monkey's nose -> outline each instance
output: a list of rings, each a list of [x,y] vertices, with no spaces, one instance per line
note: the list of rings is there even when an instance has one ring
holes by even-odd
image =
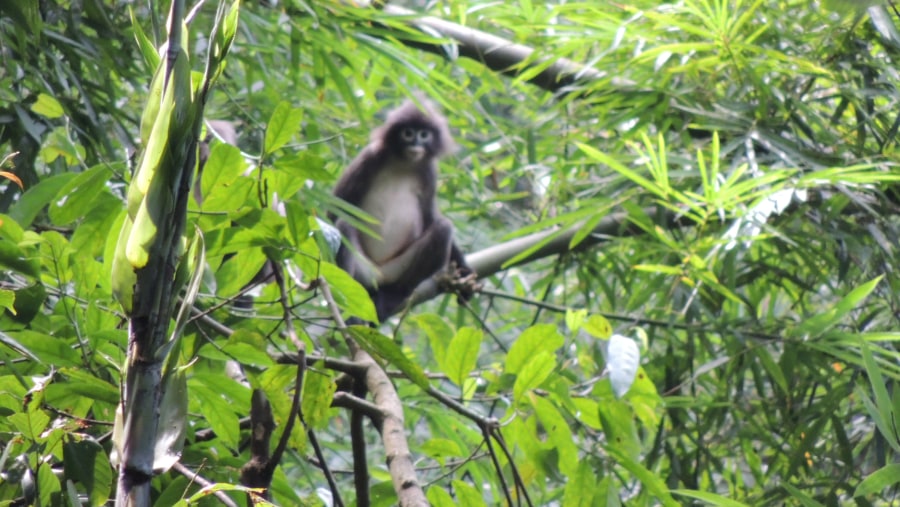
[[[412,161],[417,161],[423,158],[425,154],[425,149],[421,146],[415,146],[408,146],[405,151],[407,158]]]

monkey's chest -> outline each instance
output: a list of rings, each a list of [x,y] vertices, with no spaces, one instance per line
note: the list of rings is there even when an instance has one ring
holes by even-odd
[[[381,264],[398,255],[422,234],[424,228],[420,197],[422,190],[419,178],[412,174],[397,174],[382,170],[382,174],[375,178],[368,193],[361,203],[361,208],[379,221],[379,225],[373,228],[380,233],[381,239],[371,237],[363,234],[361,239],[363,249],[368,257],[376,264]]]

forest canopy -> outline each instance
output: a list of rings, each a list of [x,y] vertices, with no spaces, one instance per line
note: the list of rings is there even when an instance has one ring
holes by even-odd
[[[900,195],[897,143],[900,120],[900,14],[890,2],[702,0],[663,2],[354,2],[108,2],[85,0],[0,3],[0,505],[446,505],[888,505],[896,500],[900,477],[897,419]],[[419,97],[432,101],[447,119],[456,149],[439,163],[438,208],[453,222],[455,237],[478,276],[477,291],[466,301],[447,277],[429,279],[397,314],[370,328],[376,312],[365,289],[336,264],[335,217],[369,229],[373,222],[331,194],[335,183],[391,109]]]

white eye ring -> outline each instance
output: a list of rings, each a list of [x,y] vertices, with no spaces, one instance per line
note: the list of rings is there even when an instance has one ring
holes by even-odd
[[[401,138],[403,141],[408,143],[414,141],[416,137],[416,131],[413,129],[408,127],[401,130]]]
[[[431,132],[427,130],[423,129],[417,132],[418,141],[421,142],[426,142],[430,141],[431,137]]]

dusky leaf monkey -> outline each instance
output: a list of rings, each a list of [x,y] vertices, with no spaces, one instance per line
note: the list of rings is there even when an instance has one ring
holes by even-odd
[[[438,211],[436,199],[437,160],[453,149],[453,143],[446,120],[432,102],[419,95],[416,101],[409,100],[388,114],[385,123],[373,131],[370,142],[346,168],[334,189],[334,195],[366,212],[379,222],[372,228],[379,237],[365,234],[343,219],[335,223],[345,240],[337,256],[337,264],[367,288],[373,300],[380,321],[391,315],[412,293],[421,282],[454,264],[457,270],[456,276],[474,276],[462,252],[453,240],[453,224]],[[470,291],[459,294],[465,300],[471,295]]]

